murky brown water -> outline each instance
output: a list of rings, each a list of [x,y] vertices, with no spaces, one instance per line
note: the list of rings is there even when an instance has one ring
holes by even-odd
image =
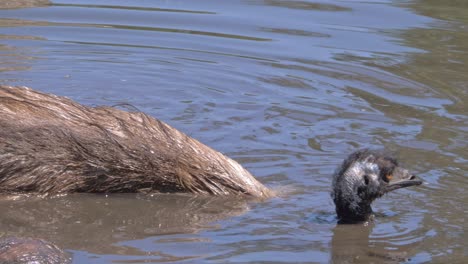
[[[172,261],[190,263],[248,262],[371,263],[465,263],[468,258],[465,230],[467,183],[468,4],[463,1],[336,1],[332,0],[314,1],[257,0],[237,1],[150,1],[84,0],[32,1],[0,1],[0,5],[11,9],[0,9],[0,84],[25,85],[41,90],[70,97],[84,104],[113,105],[124,102],[165,121],[194,137],[238,160],[263,182],[275,189],[287,185],[290,195],[261,203],[215,197],[195,197],[180,195],[145,197],[130,195],[73,195],[48,199],[32,198],[4,199],[0,200],[0,235],[32,236],[49,240],[73,254],[74,263],[139,263]],[[361,147],[386,148],[398,153],[402,163],[425,179],[429,184],[420,187],[397,191],[378,201],[373,207],[379,214],[374,224],[337,226],[329,193],[332,172],[347,154]],[[17,8],[22,3],[28,8]]]

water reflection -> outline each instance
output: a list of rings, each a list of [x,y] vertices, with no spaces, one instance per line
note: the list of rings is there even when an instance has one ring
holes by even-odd
[[[263,0],[264,4],[267,5],[278,7],[282,7],[294,9],[305,10],[315,10],[320,11],[318,10],[327,11],[351,11],[351,8],[349,8],[334,4],[329,4],[313,2],[305,1],[296,1],[274,0]]]
[[[372,231],[376,225],[372,221],[366,224],[338,225],[333,229],[333,236],[331,242],[331,263],[400,263],[408,260],[408,251],[412,246],[410,243],[409,245],[397,246],[388,241],[391,240],[391,236],[383,236],[379,237],[371,236]]]
[[[80,195],[76,194],[63,197],[47,198],[28,197],[4,198],[0,201],[0,209],[2,216],[0,227],[4,236],[37,237],[51,241],[60,247],[86,251],[96,254],[125,254],[138,255],[147,253],[131,247],[119,245],[119,242],[141,239],[154,236],[167,236],[169,239],[171,235],[195,233],[208,228],[213,228],[214,221],[241,214],[248,210],[248,200],[237,197],[223,197],[180,195],[161,195],[137,197],[133,195],[112,195],[108,197],[101,195]]]

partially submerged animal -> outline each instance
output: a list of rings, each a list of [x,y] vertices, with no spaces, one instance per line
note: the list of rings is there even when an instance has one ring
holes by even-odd
[[[108,193],[117,192],[184,192],[204,194],[245,194],[257,197],[270,197],[273,193],[257,180],[237,162],[212,149],[161,121],[139,112],[125,112],[112,107],[86,107],[67,98],[43,93],[24,87],[0,86],[0,193],[32,192],[43,194],[54,194],[78,192]]]
[[[10,237],[8,238],[0,238],[0,263],[14,263],[18,264],[23,263],[62,264],[71,263],[71,257],[67,253],[51,243],[41,239]]]
[[[372,214],[371,203],[376,199],[391,191],[402,188],[423,184],[422,180],[405,169],[399,166],[397,160],[383,152],[364,149],[352,153],[342,164],[335,173],[333,179],[331,196],[335,204],[337,215],[340,223],[352,223],[365,221],[369,219]]]
[[[115,192],[180,192],[221,195],[234,194],[243,194],[262,198],[273,197],[274,193],[258,181],[238,163],[161,121],[139,112],[130,113],[110,107],[86,107],[67,98],[43,93],[24,87],[0,86],[0,193],[17,193],[32,192],[42,194],[54,194],[78,192],[110,193]],[[361,150],[350,155],[334,175],[332,195],[340,222],[366,221],[372,213],[370,205],[373,200],[392,190],[423,183],[419,179],[398,166],[396,160],[380,153],[367,150]]]

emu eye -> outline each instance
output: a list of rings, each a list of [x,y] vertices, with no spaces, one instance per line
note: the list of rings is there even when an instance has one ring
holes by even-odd
[[[369,176],[368,175],[364,175],[364,179],[365,185],[368,185],[369,183]]]
[[[390,182],[392,180],[393,176],[392,174],[388,174],[384,176],[383,179],[386,183]]]

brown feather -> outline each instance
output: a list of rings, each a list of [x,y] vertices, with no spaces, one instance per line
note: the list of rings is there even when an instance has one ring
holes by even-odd
[[[21,192],[32,192],[44,194],[53,194],[73,192],[185,192],[204,194],[246,194],[258,197],[272,197],[272,192],[254,178],[251,174],[235,161],[212,149],[161,121],[140,112],[127,112],[111,107],[86,107],[67,98],[38,92],[26,87],[0,86],[0,192],[6,193]]]

